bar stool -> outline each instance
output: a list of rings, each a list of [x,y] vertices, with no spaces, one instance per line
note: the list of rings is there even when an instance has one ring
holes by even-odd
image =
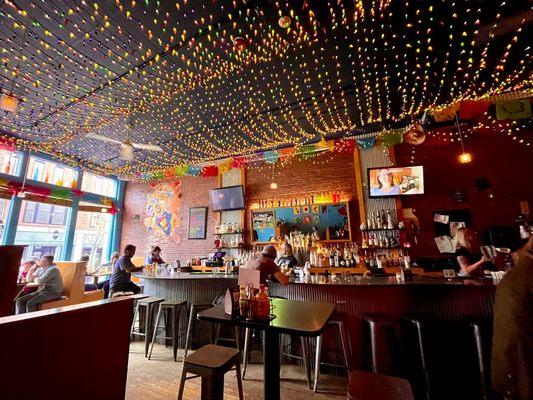
[[[348,333],[343,320],[338,318],[335,318],[328,321],[328,326],[333,326],[337,331],[338,335],[340,339],[342,351],[343,355],[344,365],[332,365],[332,366],[341,368],[345,368],[348,375],[350,368],[351,350],[351,346]],[[319,375],[320,371],[321,360],[322,340],[323,335],[319,335],[316,340],[315,361],[313,392],[317,391]]]
[[[405,369],[404,351],[402,339],[401,318],[397,318],[393,316],[377,313],[373,314],[367,314],[363,317],[368,327],[369,341],[371,353],[370,356],[370,368],[372,372],[382,374],[398,376],[404,376],[406,367]]]
[[[171,339],[172,341],[174,361],[177,361],[178,340],[182,335],[179,334],[180,328],[180,315],[181,309],[187,305],[187,300],[165,300],[159,304],[159,306],[155,326],[153,330],[152,341],[148,358],[150,361],[155,341],[159,333],[166,332],[169,330],[166,322],[169,318],[165,318],[165,325],[163,329],[159,327],[161,318],[168,311],[170,312],[171,328],[171,337],[164,336],[163,340]]]
[[[152,323],[154,311],[154,307],[158,306],[165,299],[157,297],[149,297],[142,299],[138,300],[135,309],[130,335],[133,338],[134,335],[139,336],[143,336],[145,340],[145,357],[147,357],[149,348],[150,340],[152,336],[152,331],[153,325]],[[141,322],[139,317],[138,326],[135,330],[135,322],[140,313],[141,309],[145,309],[145,314],[144,323]]]
[[[471,320],[470,324],[476,347],[476,353],[480,376],[480,384],[481,396],[483,400],[493,398],[493,394],[490,376],[491,354],[491,347],[493,330],[491,320]]]
[[[405,379],[396,377],[372,373],[364,371],[352,371],[349,376],[347,400],[414,400],[414,397],[409,382]]]
[[[243,400],[243,393],[241,376],[240,371],[240,353],[238,349],[229,348],[215,345],[206,345],[185,358],[180,381],[180,385],[177,399],[182,400],[185,382],[186,380],[201,377],[202,379],[201,400],[223,400],[224,378],[225,373],[235,368],[236,372],[239,400]],[[191,377],[187,377],[187,373],[196,374]]]

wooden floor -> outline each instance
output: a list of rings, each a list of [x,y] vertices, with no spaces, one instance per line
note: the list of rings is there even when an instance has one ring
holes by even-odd
[[[144,357],[144,344],[140,342],[131,342],[126,400],[165,400],[176,399],[181,368],[181,362],[174,362],[171,357],[172,350],[161,345],[155,345],[151,361]],[[318,394],[308,389],[302,367],[283,364],[281,372],[281,398],[290,400],[333,399],[346,399],[346,378],[336,377],[325,375],[320,376]],[[262,393],[263,386],[262,375],[262,364],[249,364],[246,379],[243,383],[245,400],[258,400],[263,398]],[[238,400],[235,373],[230,371],[225,378],[225,400]],[[191,400],[200,399],[200,379],[193,379],[186,382],[184,394],[184,399]],[[178,360],[181,360],[182,350],[178,354]]]

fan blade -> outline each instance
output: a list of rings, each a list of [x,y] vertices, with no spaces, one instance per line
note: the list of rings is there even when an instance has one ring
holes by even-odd
[[[152,145],[136,143],[132,143],[133,147],[140,150],[155,151],[161,152],[163,151],[161,147],[157,145]]]
[[[122,142],[114,139],[109,138],[105,136],[94,133],[90,133],[85,136],[87,138],[88,138],[106,142],[116,144],[122,144]]]

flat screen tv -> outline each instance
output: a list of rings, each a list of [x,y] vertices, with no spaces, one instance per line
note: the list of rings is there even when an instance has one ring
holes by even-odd
[[[245,208],[243,185],[235,186],[214,189],[210,190],[210,194],[212,209],[214,211],[220,211],[241,210]]]
[[[423,166],[409,166],[405,167],[381,167],[368,169],[368,175],[369,197],[372,198],[381,197],[404,196],[422,194],[424,193],[424,181]]]

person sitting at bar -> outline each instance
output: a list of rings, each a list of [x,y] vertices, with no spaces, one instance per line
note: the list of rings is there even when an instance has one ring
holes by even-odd
[[[79,261],[81,262],[85,262],[86,264],[86,269],[84,279],[85,280],[89,264],[90,256],[88,255],[82,255]],[[84,288],[85,291],[93,291],[98,289],[96,284],[92,283],[85,283]]]
[[[112,270],[115,263],[118,260],[120,256],[119,252],[113,252],[109,261],[101,265],[100,269],[107,272]],[[109,278],[105,280],[96,284],[97,288],[97,289],[105,291],[104,292],[104,297],[106,300],[109,296]]]
[[[132,292],[136,294],[140,293],[140,288],[131,281],[131,273],[133,272],[142,271],[143,267],[137,267],[132,263],[131,258],[135,255],[136,247],[133,245],[129,244],[124,247],[124,255],[120,257],[115,263],[112,270],[112,274],[109,281],[110,297],[112,297],[113,292],[123,291],[124,292]]]
[[[154,263],[160,264],[164,264],[164,262],[160,255],[161,251],[161,250],[159,246],[152,246],[151,251],[147,256],[144,263],[146,265],[150,265]]]
[[[525,245],[515,253],[517,257],[516,266],[507,272],[497,287],[493,311],[494,316],[491,365],[492,387],[506,399],[516,399],[520,400],[533,399],[533,267],[533,234]]]
[[[276,265],[275,261],[277,254],[277,249],[272,245],[270,244],[265,246],[261,253],[259,257],[251,258],[246,264],[245,268],[254,269],[260,271],[260,283],[266,284],[266,279],[273,278],[283,285],[288,285],[288,278],[281,272],[280,268]]]
[[[296,258],[294,256],[293,249],[291,244],[286,242],[283,242],[281,249],[282,256],[277,260],[277,265],[281,268],[283,267],[288,268],[292,268],[297,267],[299,263],[298,262]]]
[[[50,255],[42,257],[40,261],[30,268],[26,277],[26,282],[34,282],[40,285],[39,291],[19,297],[16,301],[16,313],[19,314],[29,312],[37,311],[40,304],[61,297],[63,290],[63,283],[61,274],[58,268],[54,263],[54,257]]]
[[[456,251],[456,256],[460,269],[459,275],[462,276],[479,277],[483,276],[483,269],[487,268],[487,264],[491,261],[489,258],[481,254],[481,241],[474,230],[467,228],[459,228],[456,233],[456,240],[459,247]]]
[[[400,186],[395,184],[394,183],[392,174],[389,169],[381,169],[377,175],[377,179],[378,187],[372,187],[370,191],[372,196],[381,196],[400,195]]]

